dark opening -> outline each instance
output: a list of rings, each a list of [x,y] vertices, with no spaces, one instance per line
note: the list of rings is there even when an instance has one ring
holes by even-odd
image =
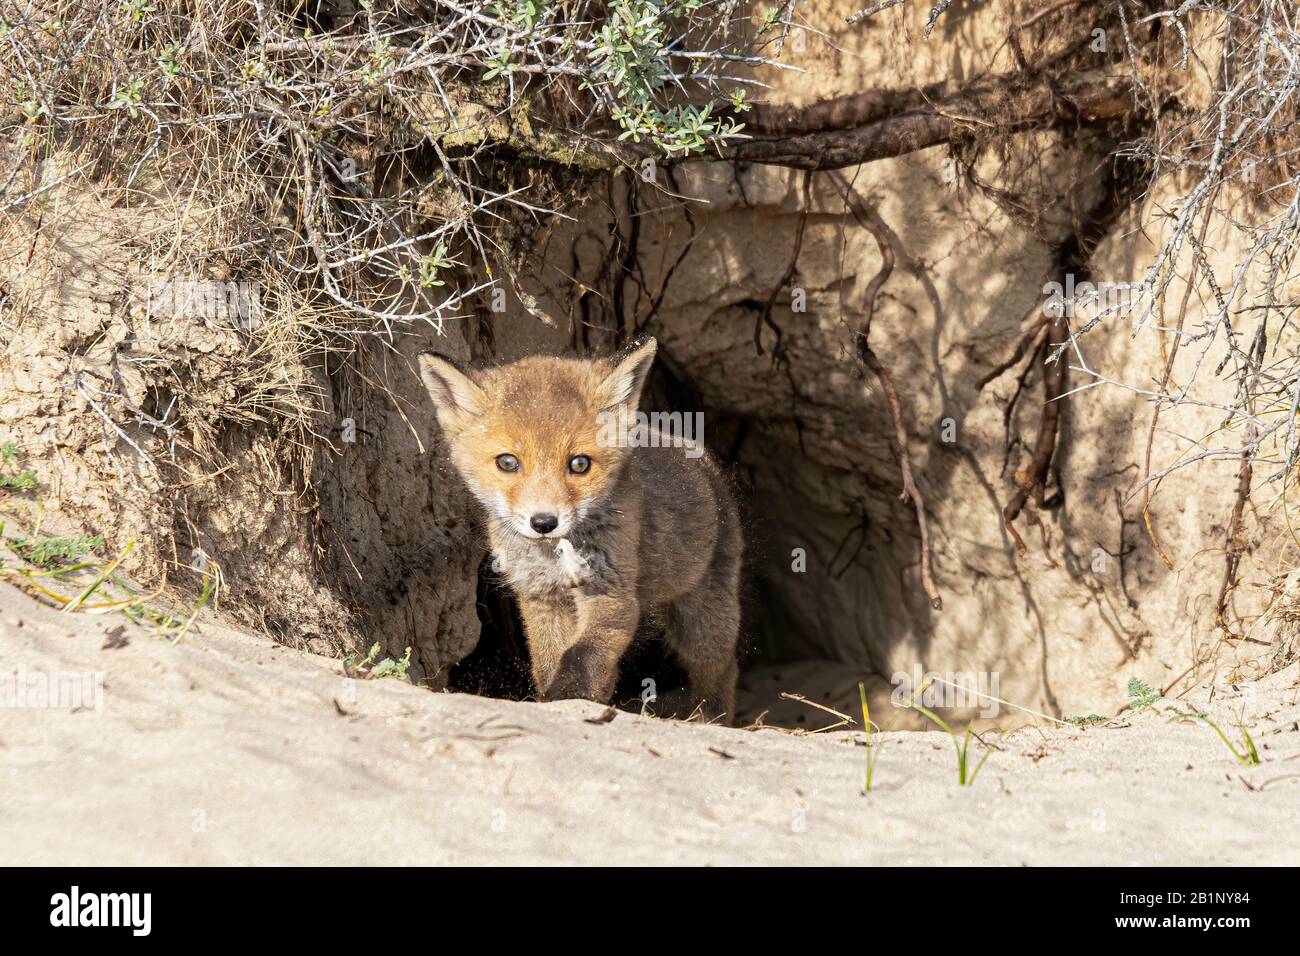
[[[480,639],[473,652],[450,670],[450,686],[452,690],[515,700],[536,699],[536,690],[532,681],[529,655],[517,603],[509,588],[493,570],[489,556],[479,568],[477,607],[481,628]],[[657,695],[671,694],[685,688],[685,674],[651,630],[638,635],[622,662],[614,703],[621,707],[638,708],[643,690],[643,680],[653,679]]]

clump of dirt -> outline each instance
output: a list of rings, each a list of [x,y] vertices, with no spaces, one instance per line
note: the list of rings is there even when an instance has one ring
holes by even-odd
[[[289,644],[335,655],[363,649],[375,634],[396,657],[413,647],[413,675],[435,687],[478,639],[473,587],[481,548],[471,530],[463,488],[440,464],[434,425],[409,357],[435,343],[444,351],[466,353],[464,341],[429,328],[401,339],[396,350],[363,346],[337,359],[328,349],[305,349],[295,327],[306,323],[287,289],[266,286],[258,272],[250,283],[260,294],[249,313],[202,314],[175,306],[174,289],[206,284],[236,288],[250,276],[217,255],[179,276],[154,267],[160,238],[211,247],[212,235],[186,236],[192,220],[164,202],[127,206],[109,185],[76,179],[50,194],[41,213],[4,222],[4,351],[0,361],[0,441],[13,442],[37,477],[46,528],[101,533],[111,555],[135,543],[124,568],[149,588],[167,585],[195,594],[207,575],[219,580],[218,609]]]

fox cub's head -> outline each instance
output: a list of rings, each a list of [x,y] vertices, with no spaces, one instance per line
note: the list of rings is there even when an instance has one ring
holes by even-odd
[[[617,442],[598,442],[604,412],[616,414],[626,404],[629,415],[637,410],[641,391],[656,352],[656,342],[652,339],[613,359],[585,360],[540,356],[485,370],[463,370],[441,355],[420,355],[421,372],[458,470],[495,522],[522,536],[533,539],[566,537],[610,488],[628,451]]]

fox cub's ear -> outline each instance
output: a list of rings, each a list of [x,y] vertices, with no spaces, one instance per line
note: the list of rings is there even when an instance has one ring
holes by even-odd
[[[600,387],[600,403],[602,408],[613,408],[625,403],[636,406],[656,353],[657,343],[654,338],[649,338],[634,346],[621,357],[616,359],[611,372],[606,377]]]
[[[422,379],[437,410],[439,421],[444,427],[459,421],[482,413],[485,397],[481,388],[451,360],[436,353],[425,353],[417,356]]]

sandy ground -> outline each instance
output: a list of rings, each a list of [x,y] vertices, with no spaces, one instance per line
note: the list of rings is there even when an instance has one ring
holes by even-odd
[[[957,785],[951,741],[937,733],[884,734],[872,793],[864,795],[862,734],[802,736],[682,724],[621,712],[601,723],[604,707],[580,701],[538,705],[424,691],[394,680],[346,681],[339,662],[303,654],[212,623],[176,646],[131,627],[103,646],[123,620],[58,614],[0,585],[0,680],[28,679],[28,707],[0,707],[0,864],[759,864],[1300,864],[1300,672],[1294,667],[1236,691],[1221,687],[1210,712],[1225,717],[1241,705],[1261,747],[1263,765],[1244,769],[1205,725],[1172,723],[1155,713],[1128,714],[1107,728],[1022,729],[1008,737],[971,788]],[[33,675],[86,671],[102,676],[102,691],[73,706],[32,707]]]

